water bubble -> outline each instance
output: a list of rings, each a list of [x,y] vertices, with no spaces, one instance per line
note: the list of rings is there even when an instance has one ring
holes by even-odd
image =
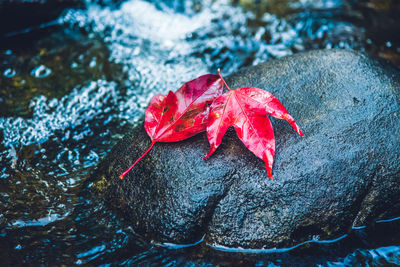
[[[0,178],[4,179],[9,177],[10,175],[6,173],[7,168],[5,167],[4,167],[1,172],[0,174]]]
[[[99,158],[99,156],[96,152],[92,151],[91,151],[87,157],[86,156],[87,160],[97,162]]]
[[[3,74],[5,77],[10,78],[16,75],[16,71],[13,69],[10,68],[6,69],[3,73]]]
[[[55,108],[57,106],[58,102],[59,101],[55,98],[51,100],[50,99],[48,106],[51,108]]]
[[[31,71],[31,75],[36,77],[37,78],[43,78],[47,77],[52,73],[51,69],[50,69],[43,65],[41,65],[35,68]]]
[[[313,235],[312,237],[312,241],[313,240],[317,241],[320,240],[320,236],[318,235]]]
[[[97,64],[97,59],[98,58],[94,57],[93,58],[89,64],[90,69],[91,68],[94,68]]]
[[[133,56],[136,56],[140,54],[140,47],[135,47],[132,53]]]
[[[66,180],[66,183],[70,185],[73,185],[77,182],[76,179],[70,178]]]

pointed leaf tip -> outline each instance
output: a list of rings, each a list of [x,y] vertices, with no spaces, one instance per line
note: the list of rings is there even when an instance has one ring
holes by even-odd
[[[203,161],[204,160],[211,156],[211,154],[216,150],[212,148],[214,147],[211,147],[210,150],[207,155],[203,157]]]
[[[270,180],[274,180],[273,175],[272,177],[272,173],[269,169],[267,172],[268,177]]]
[[[286,113],[282,115],[282,119],[283,119],[289,122],[289,123],[293,128],[300,136],[304,136],[304,135],[301,130],[299,126],[297,124],[294,119],[289,113]]]
[[[203,157],[203,160],[207,160],[205,159],[209,158],[212,153],[208,153],[207,155]]]

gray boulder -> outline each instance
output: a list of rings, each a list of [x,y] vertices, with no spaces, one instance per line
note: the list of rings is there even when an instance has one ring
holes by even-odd
[[[400,215],[400,75],[398,71],[363,54],[340,50],[323,50],[298,54],[251,67],[228,77],[227,82],[231,88],[254,86],[270,91],[284,104],[306,135],[300,138],[286,121],[272,119],[277,145],[273,170],[274,180],[269,180],[262,161],[252,154],[240,141],[233,130],[228,131],[217,151],[207,160],[202,159],[209,147],[205,134],[199,134],[182,142],[170,143],[157,143],[150,153],[121,181],[118,176],[136,160],[151,143],[142,125],[124,137],[98,167],[93,176],[93,190],[127,216],[138,233],[155,240],[182,243],[194,242],[206,234],[206,242],[230,247],[263,248],[291,246],[318,236],[322,239],[335,238],[350,231],[355,226],[369,225],[379,219],[385,219]]]

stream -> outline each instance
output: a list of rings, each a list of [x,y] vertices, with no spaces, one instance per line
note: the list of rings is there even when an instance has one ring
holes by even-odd
[[[38,27],[4,35],[0,43],[0,253],[3,266],[28,265],[101,265],[230,266],[234,265],[267,266],[294,265],[321,266],[363,266],[400,265],[400,217],[378,222],[373,229],[361,228],[327,243],[317,239],[289,249],[275,249],[255,251],[229,251],[200,242],[193,244],[159,244],[141,238],[118,212],[111,210],[100,200],[90,193],[91,184],[87,182],[94,167],[128,131],[138,124],[151,97],[156,94],[178,89],[181,84],[205,73],[215,73],[219,67],[225,76],[245,67],[311,49],[332,48],[359,50],[400,67],[400,19],[393,15],[400,10],[392,1],[314,0],[228,1],[224,0],[158,1],[129,0],[125,1],[85,1],[85,8],[67,9],[56,20]]]

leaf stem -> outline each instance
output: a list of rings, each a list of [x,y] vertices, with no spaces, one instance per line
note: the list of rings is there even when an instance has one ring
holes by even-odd
[[[153,147],[156,142],[157,141],[152,141],[152,143],[150,147],[133,163],[128,169],[119,176],[120,179],[122,180],[127,173],[144,157]]]
[[[220,71],[220,68],[218,68],[218,73],[223,82],[229,91],[232,91],[227,84],[223,78]]]

